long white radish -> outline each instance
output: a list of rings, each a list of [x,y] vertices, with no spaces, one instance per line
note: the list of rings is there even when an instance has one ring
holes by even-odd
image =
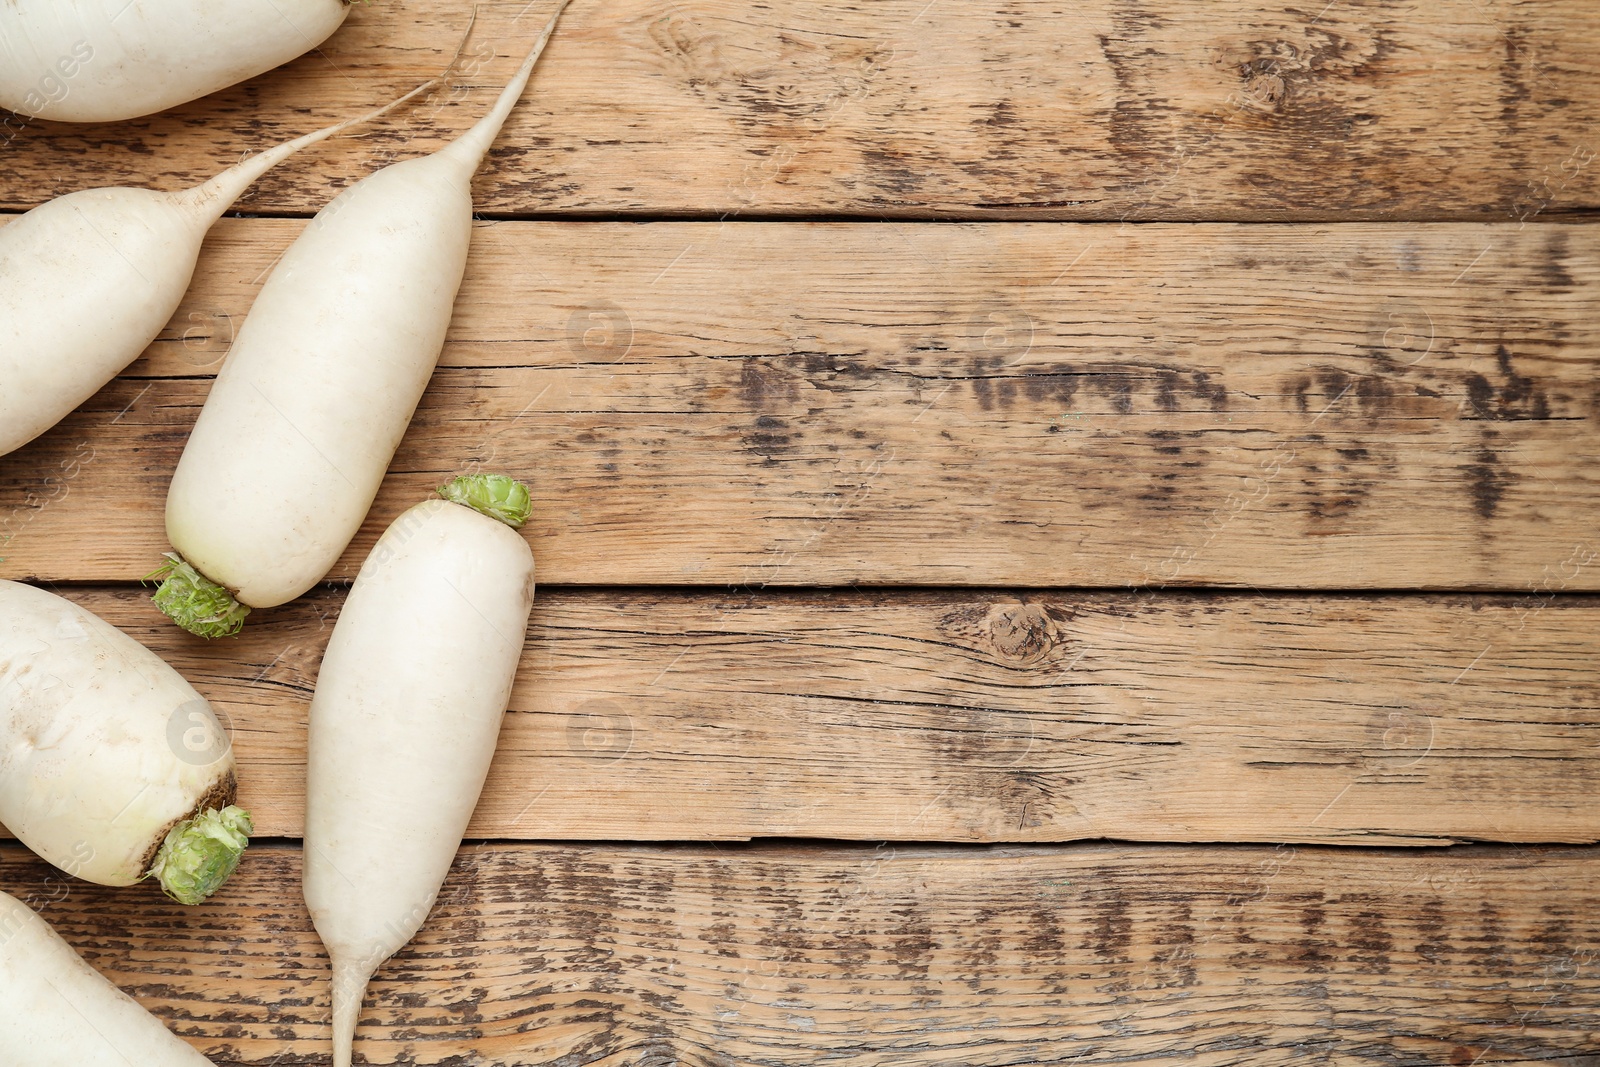
[[[440,152],[392,165],[350,187],[323,209],[287,251],[261,289],[210,391],[169,487],[165,529],[177,553],[155,602],[185,628],[206,637],[232,633],[250,607],[271,607],[296,598],[324,578],[359,530],[439,358],[468,255],[472,225],[471,180],[522,92],[567,0],[563,1],[488,115]]]
[[[164,110],[260,74],[317,47],[343,23],[351,7],[346,0],[6,0],[0,3],[0,106],[26,117],[73,122],[119,121]]]
[[[0,891],[0,1063],[12,1067],[211,1067],[211,1061],[170,1032],[163,1024],[94,969],[43,920],[22,902]]]
[[[0,581],[0,821],[34,852],[71,875],[108,886],[126,886],[154,876],[170,896],[184,904],[200,904],[234,871],[252,830],[248,813],[234,806],[237,779],[231,743],[207,702],[170,666],[132,638],[85,609],[50,592],[16,582]]]
[[[530,509],[526,487],[501,475],[459,478],[441,491],[453,502],[432,499],[396,518],[368,556],[343,607],[323,661],[310,711],[304,889],[311,916],[333,962],[334,1066],[350,1067],[355,1026],[368,981],[381,963],[410,940],[425,921],[455,856],[487,775],[521,653],[533,596],[534,564],[527,542],[509,527],[524,522]]]
[[[255,155],[191,189],[171,192],[132,188],[102,188],[70,193],[35,208],[0,230],[0,457],[16,449],[56,424],[137,358],[167,324],[190,284],[205,234],[251,183],[274,166],[301,149],[382,114],[437,83],[431,81],[385,107],[305,135]]]

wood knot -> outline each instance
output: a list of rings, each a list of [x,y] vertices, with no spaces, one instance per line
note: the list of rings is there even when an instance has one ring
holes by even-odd
[[[990,607],[985,622],[985,628],[990,643],[1002,657],[1023,664],[1033,663],[1045,657],[1060,641],[1059,627],[1048,609],[1040,604],[1015,600],[998,602]]]
[[[1239,105],[1267,110],[1278,110],[1285,104],[1290,94],[1290,81],[1294,76],[1304,73],[1308,68],[1296,48],[1286,42],[1255,42],[1247,48],[1248,59],[1235,52],[1218,57],[1224,67],[1232,67],[1243,86],[1231,99]]]
[[[1267,73],[1250,76],[1246,82],[1244,92],[1256,103],[1264,107],[1277,108],[1288,94],[1285,80],[1278,74]]]
[[[1073,616],[1073,610],[1062,606],[1035,602],[1020,598],[1007,598],[987,602],[975,601],[963,604],[942,617],[939,624],[941,632],[981,654],[989,653],[1006,665],[1031,666],[1055,654],[1066,642],[1064,626]]]

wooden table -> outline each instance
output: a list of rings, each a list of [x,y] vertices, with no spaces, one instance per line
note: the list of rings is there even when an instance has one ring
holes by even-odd
[[[166,626],[136,582],[158,562],[164,488],[196,412],[265,271],[331,193],[385,162],[432,150],[471,123],[544,20],[545,5],[487,4],[452,89],[277,169],[213,233],[186,304],[143,358],[55,431],[0,463],[0,576],[47,582],[172,659],[231,722],[246,802],[263,833],[235,880],[203,909],[66,881],[10,842],[0,846],[0,885],[29,898],[91,961],[221,1065],[325,1064],[329,974],[298,888],[306,706],[344,585],[384,524],[454,472],[496,468],[531,479],[542,589],[497,763],[457,866],[426,929],[375,980],[356,1049],[369,1063],[455,1065],[1600,1064],[1600,227],[1600,23],[1589,0],[1047,2],[576,0],[475,188],[483,220],[442,363],[367,526],[325,588],[211,645]],[[0,209],[13,212],[91,184],[191,184],[250,150],[353,113],[441,70],[467,21],[464,3],[391,0],[363,7],[321,52],[207,100],[122,126],[5,126]]]

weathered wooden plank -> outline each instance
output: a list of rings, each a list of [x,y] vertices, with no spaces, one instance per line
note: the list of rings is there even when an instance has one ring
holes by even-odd
[[[972,593],[657,594],[603,591],[541,595],[495,764],[470,833],[484,839],[695,840],[769,837],[1032,842],[1084,839],[1422,844],[1464,839],[1590,842],[1600,839],[1600,603],[1584,598],[1253,597]],[[71,590],[69,594],[157,650],[195,683],[232,725],[244,802],[266,836],[299,836],[302,825],[306,710],[339,599],[334,593],[255,618],[241,639],[205,644],[179,633],[132,590]]]
[[[1593,131],[1600,123],[1600,28],[1589,0],[1492,0],[1399,7],[1377,0],[1303,4],[1265,0],[1173,0],[1156,6],[1111,0],[1019,0],[1002,10],[932,0],[780,0],[752,5],[735,0],[610,0],[573,4],[530,92],[478,182],[480,208],[492,213],[565,212],[721,215],[820,214],[1111,219],[1523,218],[1600,207]],[[440,72],[467,23],[467,5],[443,0],[397,0],[354,12],[347,26],[316,54],[243,86],[148,120],[91,128],[0,123],[6,174],[0,205],[14,210],[88,183],[192,183],[250,150],[368,107]],[[431,150],[475,119],[543,21],[550,4],[488,3],[455,90],[385,122],[377,133],[317,149],[263,181],[241,206],[251,212],[314,212],[339,188],[385,161]]]
[[[926,584],[1109,586],[1187,584],[1314,588],[1600,589],[1592,518],[1600,509],[1600,228],[1560,225],[1195,226],[503,223],[482,225],[445,358],[366,529],[333,575],[348,579],[383,526],[451,472],[486,464],[532,479],[539,507],[530,529],[544,580],[563,583]],[[160,514],[169,477],[212,375],[264,272],[302,224],[280,219],[225,222],[167,335],[132,372],[39,442],[0,461],[0,576],[125,581],[148,573],[166,547]]]
[[[1533,851],[1502,847],[1377,853],[1332,849],[1092,847],[1035,849],[727,847],[723,849],[498,845],[465,849],[422,934],[378,972],[358,1034],[357,1052],[373,1064],[783,1065],[808,1063],[929,1065],[1104,1064],[1301,1065],[1590,1064],[1600,1038],[1600,859],[1594,850]],[[117,891],[62,882],[15,846],[0,847],[0,877],[11,892],[33,898],[70,943],[223,1067],[325,1063],[329,993],[325,958],[299,898],[300,853],[290,847],[259,848],[212,903],[188,912],[146,887]]]

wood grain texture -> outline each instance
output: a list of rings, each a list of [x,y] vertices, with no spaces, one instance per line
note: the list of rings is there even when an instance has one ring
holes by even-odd
[[[718,594],[595,592],[542,594],[492,772],[469,834],[480,839],[711,840],[760,837],[1039,842],[1084,839],[1432,844],[1464,839],[1589,842],[1600,840],[1600,604],[1586,598],[1111,596],[996,592]],[[256,617],[241,639],[206,644],[178,632],[132,590],[77,590],[67,593],[156,650],[190,679],[232,725],[243,803],[268,837],[302,833],[306,707],[341,598],[330,593]]]
[[[332,576],[349,579],[385,524],[454,472],[489,466],[532,481],[537,508],[529,529],[544,582],[634,584],[1222,585],[1295,588],[1600,589],[1593,516],[1600,511],[1600,228],[1565,225],[1091,226],[1072,224],[699,224],[483,223],[440,369],[365,528]],[[261,219],[226,221],[209,244],[193,291],[149,355],[50,434],[0,462],[0,576],[129,581],[150,572],[167,547],[162,522],[166,486],[212,376],[264,273],[303,224]]]
[[[570,8],[534,82],[477,183],[480,209],[499,215],[551,212],[766,216],[814,214],[1111,219],[1516,218],[1600,207],[1595,128],[1600,122],[1600,25],[1588,0],[1479,0],[1398,7],[1380,0],[1301,4],[1255,0],[1173,0],[1156,6],[1120,0],[1017,0],[1002,11],[937,0],[681,0],[582,0]],[[448,0],[399,0],[359,10],[319,52],[247,84],[147,120],[101,127],[0,122],[6,180],[0,207],[20,209],[89,183],[179,185],[198,181],[249,151],[366,109],[440,73],[466,25],[468,5]],[[338,189],[386,162],[432,150],[480,115],[549,10],[549,5],[487,3],[454,88],[361,137],[315,149],[263,181],[240,205],[248,212],[313,213]]]
[[[1377,854],[1325,849],[1092,847],[1027,849],[730,847],[720,849],[501,845],[466,848],[419,938],[378,971],[358,1033],[357,1055],[372,1064],[634,1067],[824,1064],[981,1066],[1126,1064],[1294,1067],[1308,1063],[1421,1067],[1475,1063],[1592,1067],[1600,1034],[1600,858],[1594,850],[1539,851],[1496,847]],[[299,900],[300,853],[287,847],[257,848],[211,904],[186,911],[147,886],[118,891],[62,882],[15,846],[0,847],[0,885],[36,903],[72,945],[222,1067],[325,1064],[329,981],[322,949]]]

